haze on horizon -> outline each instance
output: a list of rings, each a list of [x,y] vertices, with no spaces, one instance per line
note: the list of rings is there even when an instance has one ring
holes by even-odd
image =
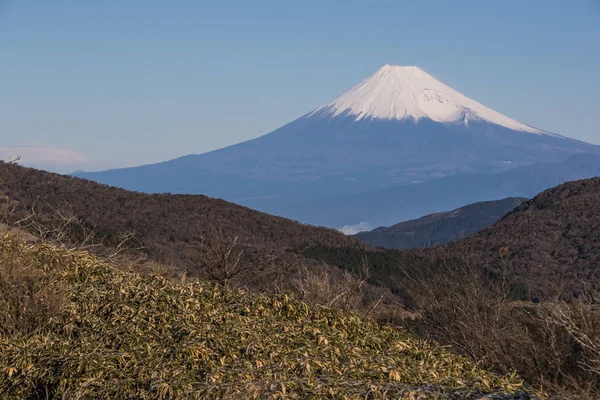
[[[264,1],[249,4],[240,1],[167,3],[156,1],[52,2],[0,1],[1,72],[0,118],[3,122],[0,159],[21,155],[25,164],[57,171],[95,170],[157,162],[192,153],[201,153],[263,135],[335,98],[386,64],[416,65],[467,96],[524,124],[600,145],[597,111],[600,107],[600,51],[600,7],[593,0],[576,0],[568,4],[557,0],[485,4],[472,0],[452,4],[445,2],[370,2],[368,8],[356,0],[339,4],[311,1],[298,4]]]

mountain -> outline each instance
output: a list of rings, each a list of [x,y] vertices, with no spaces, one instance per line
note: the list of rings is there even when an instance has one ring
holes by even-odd
[[[131,168],[76,174],[82,177],[111,185],[144,192],[199,193],[228,200],[270,213],[314,223],[305,219],[314,209],[297,214],[297,201],[323,200],[379,190],[393,186],[414,184],[457,174],[488,173],[502,172],[524,165],[561,162],[573,155],[585,153],[600,154],[600,147],[525,125],[490,109],[450,88],[419,68],[386,65],[341,96],[264,136],[205,154],[185,156],[171,161]],[[353,221],[343,220],[334,224],[325,220],[317,223],[337,227]],[[480,200],[475,198],[467,198],[455,207]],[[502,191],[496,199],[519,194]],[[447,209],[447,205],[441,205],[436,211]],[[410,214],[412,205],[405,210]]]
[[[380,227],[368,232],[359,232],[355,237],[373,246],[380,246],[388,248],[405,249],[427,247],[458,240],[492,225],[527,199],[523,198],[508,198],[500,200],[475,203],[450,211],[431,214],[418,219],[404,222],[387,227]]]
[[[549,133],[511,119],[465,96],[434,78],[416,66],[403,67],[399,66],[385,65],[373,75],[330,103],[320,107],[309,115],[322,114],[333,117],[346,114],[355,117],[356,122],[365,119],[395,120],[400,121],[410,120],[417,121],[424,118],[441,123],[461,123],[468,126],[471,122],[485,122],[516,131],[526,132],[536,134],[549,134]]]

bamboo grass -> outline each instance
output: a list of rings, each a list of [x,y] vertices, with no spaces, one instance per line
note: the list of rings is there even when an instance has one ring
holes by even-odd
[[[458,356],[432,342],[421,340],[392,327],[381,327],[356,315],[321,307],[310,306],[284,295],[275,297],[228,290],[208,282],[179,282],[156,276],[141,276],[123,271],[83,252],[41,244],[27,244],[10,235],[0,236],[0,253],[51,275],[64,294],[60,312],[32,333],[0,334],[0,397],[8,399],[41,398],[79,399],[88,398],[140,399],[249,398],[342,398],[361,399],[398,398],[403,399],[480,398],[493,393],[501,399],[523,390],[522,380],[515,376],[499,376],[485,371],[466,358]]]

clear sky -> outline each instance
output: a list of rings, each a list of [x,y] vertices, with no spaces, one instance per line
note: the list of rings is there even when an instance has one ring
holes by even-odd
[[[512,0],[494,1],[466,0],[344,1],[150,0],[0,0],[0,158],[22,154],[25,162],[60,171],[91,170],[156,162],[191,153],[200,153],[263,135],[336,97],[385,64],[416,65],[452,87],[494,109],[527,124],[600,145],[600,0]]]

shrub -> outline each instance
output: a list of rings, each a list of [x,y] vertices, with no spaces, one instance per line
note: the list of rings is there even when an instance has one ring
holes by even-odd
[[[42,263],[34,258],[27,252],[16,238],[10,235],[4,235],[0,241],[0,334],[8,335],[32,333],[46,325],[59,311],[63,301],[61,286],[56,275],[53,270],[52,260],[46,260]]]

